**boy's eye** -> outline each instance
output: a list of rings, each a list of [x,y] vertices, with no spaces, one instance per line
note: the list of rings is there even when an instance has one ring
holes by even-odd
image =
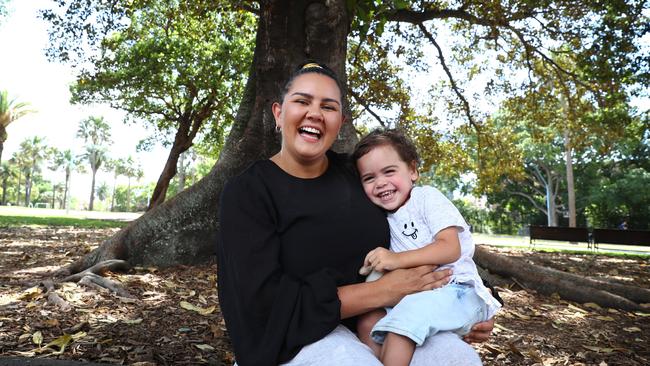
[[[362,178],[362,183],[371,183],[374,179],[374,177],[366,177]]]

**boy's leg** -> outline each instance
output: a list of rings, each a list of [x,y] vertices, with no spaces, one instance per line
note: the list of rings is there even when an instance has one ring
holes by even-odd
[[[407,337],[393,333],[387,333],[381,352],[381,361],[386,366],[409,366],[415,350],[415,343]]]
[[[358,338],[366,345],[371,348],[376,357],[379,357],[381,352],[381,345],[372,340],[370,333],[375,324],[382,318],[386,315],[386,311],[383,309],[377,309],[370,312],[364,314],[360,316],[357,322],[357,328]]]

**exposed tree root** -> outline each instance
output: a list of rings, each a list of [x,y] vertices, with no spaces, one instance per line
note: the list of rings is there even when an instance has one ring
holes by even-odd
[[[602,306],[627,310],[645,310],[639,303],[650,303],[650,290],[616,283],[611,281],[592,279],[553,269],[532,264],[522,259],[492,253],[485,249],[477,246],[474,258],[477,264],[493,273],[510,277],[522,284],[524,288],[534,289],[539,292],[546,295],[556,293],[565,299],[582,303],[593,302]]]
[[[73,275],[69,275],[55,283],[69,282],[78,282],[79,284],[99,290],[105,289],[114,293],[118,296],[131,299],[135,298],[119,283],[101,276],[110,271],[127,271],[132,267],[124,260],[109,259],[96,264],[91,267]],[[41,283],[46,289],[48,298],[48,302],[66,311],[71,309],[71,305],[57,294],[55,288],[55,284],[52,280],[46,280]],[[53,275],[66,273],[66,271],[59,270]]]
[[[121,297],[130,298],[136,298],[128,292],[125,288],[118,283],[97,275],[93,273],[89,273],[83,277],[79,280],[79,284],[80,284],[92,287],[97,286],[107,289],[113,292],[117,295]]]
[[[60,297],[56,292],[54,287],[54,283],[50,280],[46,280],[42,282],[43,287],[45,287],[48,301],[51,304],[58,307],[63,311],[68,311],[72,308],[70,304],[65,300]]]
[[[110,260],[106,260],[96,264],[89,268],[88,268],[81,272],[67,276],[59,282],[78,282],[84,277],[89,274],[102,275],[109,271],[127,271],[131,268],[128,262],[122,260],[112,259]]]

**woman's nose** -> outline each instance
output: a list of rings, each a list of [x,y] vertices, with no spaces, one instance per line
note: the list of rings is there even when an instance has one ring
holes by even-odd
[[[322,112],[319,106],[312,104],[309,108],[307,113],[307,117],[310,119],[318,120],[318,121],[322,120],[323,117]]]

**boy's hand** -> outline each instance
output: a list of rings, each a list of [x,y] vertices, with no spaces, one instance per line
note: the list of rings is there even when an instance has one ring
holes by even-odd
[[[364,266],[362,270],[369,268],[381,272],[395,269],[400,268],[399,258],[398,254],[390,251],[382,247],[378,247],[368,253],[364,261]]]

